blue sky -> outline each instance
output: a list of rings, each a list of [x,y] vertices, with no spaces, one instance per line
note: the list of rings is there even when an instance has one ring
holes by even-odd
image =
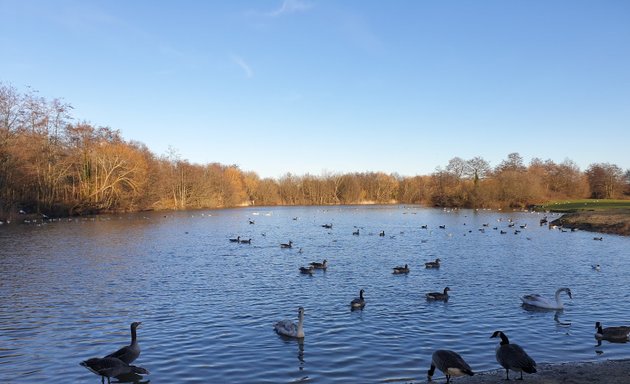
[[[381,171],[409,176],[429,174],[455,156],[467,159],[480,155],[495,167],[511,152],[519,152],[527,162],[534,157],[561,162],[569,157],[583,169],[593,162],[608,162],[630,169],[630,1],[531,1],[370,1],[350,0],[180,1],[0,0],[0,80],[24,92],[29,85],[48,99],[60,97],[74,106],[74,118],[120,130],[126,139],[144,142],[156,155],[166,154],[170,146],[190,162],[236,164],[263,177],[311,173]]]

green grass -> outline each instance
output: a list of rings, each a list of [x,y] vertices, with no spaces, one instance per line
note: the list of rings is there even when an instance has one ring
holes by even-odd
[[[536,209],[543,211],[566,212],[572,212],[588,210],[594,210],[598,211],[603,210],[630,209],[630,200],[597,199],[582,199],[580,200],[573,200],[553,201],[537,206]]]

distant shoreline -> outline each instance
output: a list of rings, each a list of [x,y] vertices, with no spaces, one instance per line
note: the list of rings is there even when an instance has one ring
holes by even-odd
[[[551,364],[538,364],[538,372],[534,374],[524,374],[524,382],[529,384],[627,384],[630,380],[630,360],[610,360],[594,362],[575,362]],[[505,369],[495,370],[477,373],[475,376],[457,377],[452,380],[453,384],[466,384],[499,383],[505,379]],[[431,381],[413,381],[412,384],[429,383],[444,383],[443,375],[437,376]],[[518,373],[510,371],[510,380],[520,377]]]
[[[567,213],[557,219],[553,220],[550,224],[572,229],[576,229],[588,231],[626,236],[630,236],[630,209],[616,209],[614,210],[580,211],[578,212]]]

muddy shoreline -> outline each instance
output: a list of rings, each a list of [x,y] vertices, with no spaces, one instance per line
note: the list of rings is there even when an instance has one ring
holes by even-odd
[[[550,224],[565,228],[582,230],[594,232],[626,236],[630,236],[630,210],[624,209],[618,209],[607,211],[583,211],[567,213],[557,219],[553,220]],[[627,381],[630,383],[630,379]]]
[[[577,362],[553,364],[539,364],[537,374],[524,374],[524,380],[515,382],[532,384],[630,384],[630,360],[607,360],[599,362]],[[518,373],[510,371],[510,381],[505,381],[505,369],[496,370],[477,373],[473,376],[457,377],[450,381],[455,384],[508,383],[519,377]],[[409,384],[420,384],[424,383],[441,384],[446,382],[445,377],[438,371],[432,381],[413,381]]]

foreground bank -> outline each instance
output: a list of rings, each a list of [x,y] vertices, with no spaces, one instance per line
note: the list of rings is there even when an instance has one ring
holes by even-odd
[[[563,216],[551,222],[551,225],[557,225],[566,228],[576,229],[604,233],[614,234],[626,236],[630,236],[630,209],[616,209],[618,210],[594,211],[582,211],[564,214]]]
[[[529,375],[524,374],[524,381],[528,384],[626,384],[630,383],[630,360],[617,360],[613,361],[574,363],[550,364],[539,364],[537,373]],[[459,384],[503,383],[505,378],[505,369],[497,370],[479,373],[472,377],[468,377],[455,378],[452,383]],[[444,383],[446,379],[442,376],[436,377],[429,383]],[[513,379],[519,377],[517,373],[510,371],[510,378]],[[422,381],[414,381],[413,384],[425,383],[426,379]]]

